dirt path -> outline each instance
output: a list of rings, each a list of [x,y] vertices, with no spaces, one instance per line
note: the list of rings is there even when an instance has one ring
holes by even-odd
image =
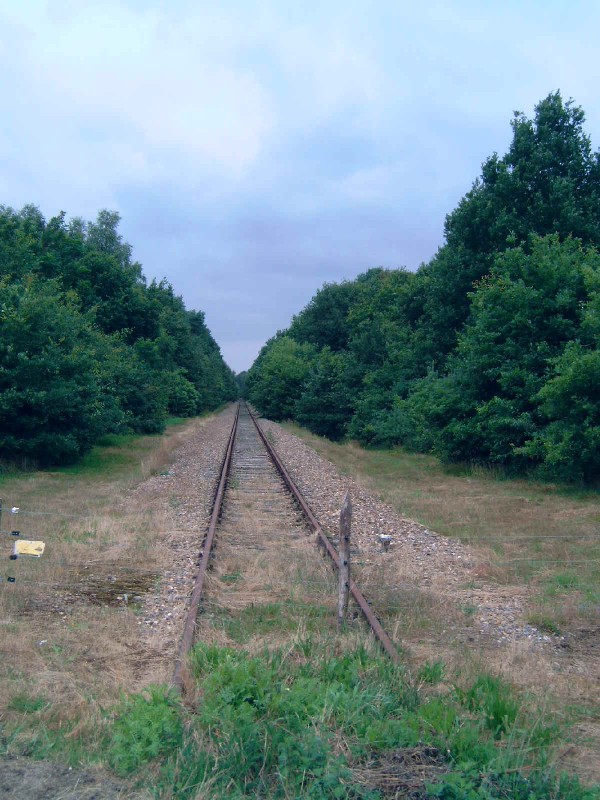
[[[22,757],[7,758],[0,756],[0,797],[12,800],[149,800],[150,795],[137,793],[103,772],[89,770],[85,771],[75,770],[53,762],[37,761]]]

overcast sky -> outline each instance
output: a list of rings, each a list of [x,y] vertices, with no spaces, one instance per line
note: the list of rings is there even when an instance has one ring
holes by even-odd
[[[70,216],[93,218],[101,207],[122,215],[121,230],[149,279],[167,277],[189,308],[201,309],[230,366],[238,371],[249,367],[264,341],[286,325],[324,282],[351,278],[373,266],[418,268],[442,243],[444,217],[470,187],[486,157],[509,146],[513,110],[532,116],[535,104],[556,88],[584,108],[594,148],[600,146],[599,58],[600,3],[559,0],[405,2],[401,0],[318,2],[203,0],[101,0],[0,0],[0,203],[16,208],[34,202],[48,218],[63,210]]]

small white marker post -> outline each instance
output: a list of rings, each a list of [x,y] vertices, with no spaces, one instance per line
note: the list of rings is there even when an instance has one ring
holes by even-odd
[[[339,582],[338,605],[338,618],[337,623],[338,633],[342,630],[348,607],[350,575],[350,545],[352,506],[349,492],[347,492],[344,499],[340,514],[340,527],[338,553],[339,559]]]

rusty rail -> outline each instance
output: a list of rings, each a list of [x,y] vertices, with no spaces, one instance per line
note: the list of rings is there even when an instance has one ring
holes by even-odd
[[[289,490],[296,500],[310,525],[319,537],[319,542],[324,548],[337,569],[339,570],[339,558],[337,552],[294,482],[280,458],[266,437],[251,410],[246,406],[261,438],[272,460]],[[354,581],[351,579],[349,585],[350,592],[361,610],[366,620],[380,644],[391,660],[397,663],[400,659],[396,648],[369,605],[366,599]]]
[[[173,674],[172,685],[181,692],[185,684],[185,661],[193,642],[196,623],[206,573],[212,549],[217,524],[220,516],[236,436],[241,403],[238,404],[221,468],[219,481],[215,495],[211,517],[199,556],[198,568],[186,618],[180,647]],[[339,561],[338,553],[318,521],[278,455],[266,437],[250,408],[245,404],[249,414],[266,449],[273,463],[304,514],[310,526],[317,534],[319,543],[324,549],[338,571]],[[399,656],[395,646],[370,607],[366,599],[352,578],[349,583],[350,592],[383,649],[393,662],[399,662]]]
[[[207,532],[204,538],[199,557],[198,569],[190,601],[179,651],[174,670],[172,681],[174,687],[182,692],[185,681],[185,660],[193,642],[196,621],[205,577],[214,539],[215,531],[221,511],[223,498],[230,467],[239,416],[240,403],[238,403],[224,458],[221,467],[220,478],[214,500],[212,512]]]

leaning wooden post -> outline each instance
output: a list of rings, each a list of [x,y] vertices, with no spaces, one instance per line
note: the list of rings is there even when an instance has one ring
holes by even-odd
[[[340,527],[338,552],[339,558],[339,583],[338,606],[338,633],[342,629],[348,606],[350,579],[350,545],[352,506],[349,492],[347,492],[343,502],[340,514]]]

